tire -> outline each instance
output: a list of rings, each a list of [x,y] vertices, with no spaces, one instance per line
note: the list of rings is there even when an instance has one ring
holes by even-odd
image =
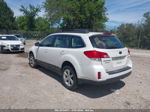
[[[2,52],[1,45],[0,47],[0,54]]]
[[[29,56],[29,63],[30,67],[35,68],[37,68],[38,65],[37,64],[34,56],[33,53],[30,53]]]
[[[68,89],[73,91],[73,90],[77,89],[78,85],[78,81],[77,76],[75,71],[72,67],[68,66],[64,66],[62,70],[63,74],[62,77],[63,85]]]
[[[0,53],[3,53],[3,48],[4,47],[0,46]]]

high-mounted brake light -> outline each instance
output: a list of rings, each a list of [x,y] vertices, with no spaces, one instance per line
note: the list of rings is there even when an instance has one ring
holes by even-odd
[[[105,32],[104,31],[103,35],[109,36],[113,34],[109,32]]]
[[[108,54],[104,52],[94,51],[85,51],[84,54],[89,58],[95,59],[104,58],[109,58],[109,55]]]

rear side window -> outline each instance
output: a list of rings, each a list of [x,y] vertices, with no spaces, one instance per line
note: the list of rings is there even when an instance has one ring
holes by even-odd
[[[56,36],[55,44],[54,42],[54,47],[65,48],[69,48],[69,37],[65,35],[56,35],[55,38]]]
[[[76,36],[72,36],[71,43],[71,48],[81,48],[85,47],[85,45],[82,39],[81,38],[81,37]]]
[[[95,35],[96,36],[91,36],[90,38],[91,44],[92,42],[93,47],[97,48],[106,49],[115,49],[124,48],[124,47],[118,38],[113,36],[109,36]]]
[[[85,45],[82,39],[81,38],[81,37],[69,35],[55,35],[55,39],[56,38],[54,43],[54,47],[65,48],[80,48],[85,47]]]

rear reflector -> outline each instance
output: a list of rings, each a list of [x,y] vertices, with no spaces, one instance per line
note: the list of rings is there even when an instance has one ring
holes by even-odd
[[[85,51],[84,54],[89,58],[95,58],[93,59],[102,58],[110,58],[108,54],[104,52],[94,51]]]
[[[98,72],[98,79],[101,79],[101,72]]]
[[[129,49],[128,48],[128,53],[130,56],[131,53]]]

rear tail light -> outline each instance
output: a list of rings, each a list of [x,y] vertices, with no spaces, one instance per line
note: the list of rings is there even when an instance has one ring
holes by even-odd
[[[128,53],[130,56],[131,53],[129,49],[128,48]]]
[[[93,59],[97,59],[106,58],[110,58],[108,54],[104,52],[94,51],[85,51],[84,53],[88,58]]]

